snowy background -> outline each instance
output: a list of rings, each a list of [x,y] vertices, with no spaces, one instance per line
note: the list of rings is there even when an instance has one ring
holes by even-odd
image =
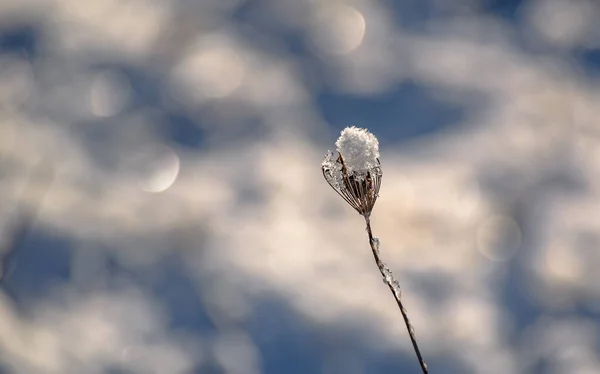
[[[2,279],[0,286],[0,374],[192,374],[305,374],[418,373],[418,366],[396,305],[373,263],[362,219],[330,189],[321,174],[320,161],[345,126],[368,127],[380,139],[383,185],[372,218],[374,234],[380,238],[382,255],[401,282],[406,305],[431,374],[592,374],[600,372],[600,113],[600,2],[587,0],[4,0],[0,2],[0,211]]]

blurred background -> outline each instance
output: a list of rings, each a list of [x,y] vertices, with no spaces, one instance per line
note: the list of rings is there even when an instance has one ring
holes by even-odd
[[[419,368],[398,310],[372,259],[362,218],[338,197],[321,176],[320,161],[345,126],[369,128],[380,139],[383,185],[372,218],[374,234],[380,238],[382,255],[403,286],[404,300],[431,373],[506,373],[600,374],[600,250],[600,73],[600,3],[594,0],[1,0],[0,6],[0,374],[134,374],[295,374],[419,373]]]

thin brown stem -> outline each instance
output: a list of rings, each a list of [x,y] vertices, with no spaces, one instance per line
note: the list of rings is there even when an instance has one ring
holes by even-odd
[[[396,280],[392,277],[391,273],[384,263],[380,260],[378,249],[378,244],[375,243],[377,239],[373,236],[370,224],[370,217],[365,214],[366,227],[369,238],[369,240],[375,262],[394,297],[401,312],[411,340],[415,353],[417,357],[423,374],[427,374],[428,370],[420,351],[415,336],[414,329],[410,323],[406,310],[402,304],[398,285]]]

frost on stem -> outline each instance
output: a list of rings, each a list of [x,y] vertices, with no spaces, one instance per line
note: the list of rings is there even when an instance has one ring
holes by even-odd
[[[322,163],[323,175],[332,188],[361,215],[369,217],[379,193],[381,182],[382,173],[379,160],[379,151],[377,138],[365,129],[349,127],[342,131],[336,143],[338,153],[337,158],[330,150]]]
[[[397,299],[401,299],[401,291],[399,283],[394,277],[392,272],[389,268],[384,262],[379,259],[378,267],[383,277],[383,283],[389,285]],[[374,250],[379,258],[379,247],[380,243],[378,238],[373,237],[372,242]]]
[[[372,242],[376,252],[379,254],[379,250],[380,242],[378,238],[377,237],[373,237]]]

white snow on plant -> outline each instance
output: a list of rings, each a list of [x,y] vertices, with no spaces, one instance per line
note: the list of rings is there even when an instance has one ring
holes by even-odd
[[[322,166],[326,167],[333,168],[335,164],[335,160],[334,156],[332,152],[328,150],[328,151],[322,163]]]
[[[353,126],[344,129],[336,142],[337,151],[341,154],[348,172],[368,170],[378,166],[379,150],[379,143],[377,138],[366,129]]]

